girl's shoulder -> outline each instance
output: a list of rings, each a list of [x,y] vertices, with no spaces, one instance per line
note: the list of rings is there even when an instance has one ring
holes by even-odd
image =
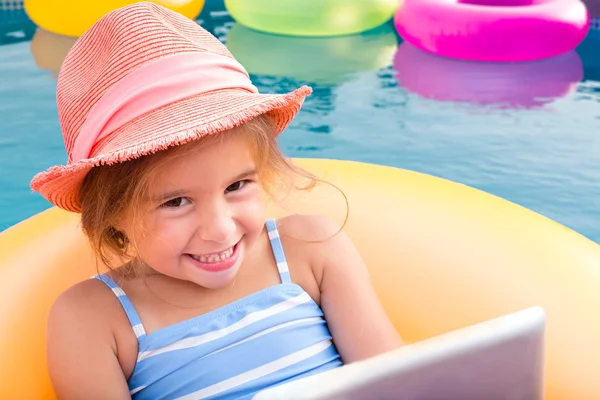
[[[53,317],[70,318],[86,322],[85,326],[91,330],[96,326],[105,328],[110,325],[105,322],[118,319],[119,315],[120,305],[117,298],[105,284],[97,279],[87,279],[72,286],[62,293],[55,301],[51,309],[49,317],[51,322]]]
[[[340,225],[324,215],[305,215],[295,214],[279,219],[277,223],[279,233],[287,256],[288,256],[291,272],[301,274],[311,273],[320,291],[320,289],[326,264],[325,261],[331,253],[339,246],[338,242],[347,238]],[[294,266],[305,266],[305,271],[295,271]]]
[[[66,308],[83,320],[98,321],[98,323],[105,327],[107,321],[119,320],[121,317],[126,318],[118,299],[109,286],[100,280],[93,277],[79,282],[70,287],[58,296],[52,307],[50,316],[52,316],[52,312],[58,312]],[[104,275],[117,282],[119,281],[112,272]]]
[[[64,340],[51,340],[58,337],[71,338],[82,346],[90,348],[90,355],[96,352],[94,348],[112,352],[121,365],[123,357],[128,358],[128,353],[136,354],[137,350],[137,340],[129,325],[127,317],[117,297],[104,283],[96,279],[88,279],[74,285],[62,293],[52,305],[48,318],[49,347],[54,345],[56,353],[67,349],[60,349],[60,345],[69,344]],[[84,354],[89,350],[80,348],[79,351]]]
[[[280,222],[285,234],[281,234],[282,239],[290,237],[299,237],[304,240],[285,239],[290,241],[298,254],[303,254],[308,258],[319,287],[319,304],[323,312],[337,349],[346,364],[371,357],[401,346],[402,341],[388,317],[380,302],[371,281],[369,272],[360,254],[348,235],[334,222],[323,216],[293,216]]]
[[[73,328],[100,339],[105,338],[110,341],[114,341],[114,337],[120,333],[118,327],[129,326],[127,317],[117,297],[107,285],[99,280],[91,278],[75,284],[61,294],[53,304],[49,316],[49,324],[60,321],[61,329]]]
[[[135,341],[133,346],[123,346],[131,335],[136,340],[132,333],[118,328],[128,325],[121,319],[126,318],[123,312],[119,313],[119,303],[115,296],[101,282],[94,279],[89,279],[73,286],[60,295],[50,310],[47,326],[47,357],[50,376],[58,396],[77,398],[81,397],[86,393],[92,392],[106,398],[125,398],[128,394],[126,379],[126,371],[122,359],[135,357],[137,350]],[[125,337],[125,343],[121,337]]]

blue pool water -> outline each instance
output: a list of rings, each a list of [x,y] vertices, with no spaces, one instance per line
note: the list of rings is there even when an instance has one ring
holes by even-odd
[[[600,51],[600,30],[593,30],[576,51],[556,59],[535,63],[498,66],[457,62],[423,54],[402,43],[389,24],[366,34],[340,38],[306,39],[258,34],[234,23],[222,9],[206,9],[199,18],[200,23],[226,43],[234,55],[246,66],[259,89],[264,92],[289,91],[304,83],[312,85],[315,92],[306,102],[302,112],[282,137],[283,148],[289,156],[356,160],[410,169],[446,178],[484,190],[534,210],[575,230],[600,243]],[[55,102],[55,71],[71,42],[39,30],[18,10],[3,13],[0,17],[0,189],[0,231],[49,207],[48,203],[28,188],[31,177],[37,172],[65,161]]]

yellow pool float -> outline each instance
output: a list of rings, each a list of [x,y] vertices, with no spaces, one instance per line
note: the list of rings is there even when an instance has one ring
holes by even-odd
[[[76,0],[25,0],[25,10],[31,20],[41,28],[60,35],[79,37],[100,18],[105,14],[118,8],[138,2],[134,0],[98,0],[94,1]],[[193,19],[199,15],[204,5],[204,0],[148,0],[180,13],[188,18]]]
[[[406,342],[411,343],[532,306],[544,307],[547,317],[545,375],[545,399],[600,399],[598,377],[600,354],[600,246],[567,228],[540,215],[495,196],[449,181],[418,173],[387,167],[345,161],[297,159],[296,163],[339,186],[347,196],[350,206],[348,223],[346,228],[367,263],[378,294],[387,312]],[[0,386],[0,398],[52,399],[54,395],[48,375],[45,354],[45,324],[49,308],[57,296],[68,287],[97,273],[91,251],[79,228],[78,215],[52,208],[21,223],[0,234]],[[295,212],[323,213],[340,222],[345,215],[344,199],[334,188],[322,185],[309,194],[293,194],[285,203],[269,208],[273,217]]]

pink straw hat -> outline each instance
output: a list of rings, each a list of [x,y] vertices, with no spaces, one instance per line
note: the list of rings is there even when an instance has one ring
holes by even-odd
[[[62,64],[57,85],[57,101],[59,117],[68,158],[67,165],[53,167],[35,176],[30,187],[55,205],[69,211],[80,212],[79,190],[86,174],[95,166],[122,162],[198,139],[203,136],[228,130],[262,114],[268,115],[275,124],[278,134],[285,129],[299,110],[304,100],[312,91],[309,87],[304,86],[290,93],[281,95],[259,94],[242,65],[237,62],[221,42],[194,22],[179,14],[152,3],[142,2],[112,11],[103,17],[76,42]]]

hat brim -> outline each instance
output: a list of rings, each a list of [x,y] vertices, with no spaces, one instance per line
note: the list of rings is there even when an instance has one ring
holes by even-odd
[[[263,114],[268,115],[274,122],[277,134],[281,133],[289,124],[300,109],[304,100],[312,91],[309,87],[303,86],[294,91],[286,94],[257,94],[239,90],[229,90],[217,91],[191,97],[163,107],[146,114],[122,126],[103,141],[96,144],[92,152],[98,154],[86,159],[62,166],[55,166],[36,175],[31,182],[31,188],[57,207],[73,212],[81,212],[79,201],[79,190],[86,175],[94,166],[123,162],[196,140],[204,136],[229,130]]]

